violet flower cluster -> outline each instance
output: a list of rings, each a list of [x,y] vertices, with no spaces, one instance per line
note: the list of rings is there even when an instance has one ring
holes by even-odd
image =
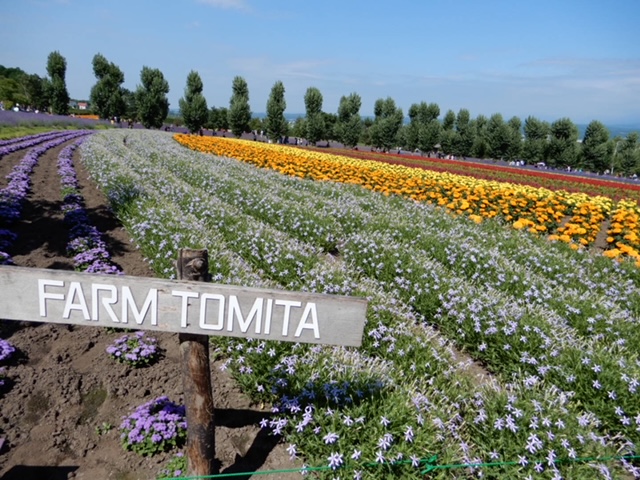
[[[110,357],[120,362],[129,364],[135,367],[147,366],[155,362],[159,357],[160,351],[157,345],[157,339],[146,335],[143,331],[138,331],[134,334],[127,334],[120,337],[111,345],[106,350]]]
[[[185,407],[172,402],[165,396],[161,396],[136,408],[132,414],[124,417],[120,427],[122,444],[125,450],[130,450],[140,455],[145,456],[169,450],[176,447],[180,447],[185,444],[187,425],[185,415]]]
[[[8,359],[12,356],[15,351],[15,347],[11,343],[4,339],[0,339],[0,363]],[[6,372],[4,367],[0,367],[0,388],[4,387],[5,384]]]
[[[67,251],[72,256],[76,270],[92,273],[121,274],[121,270],[111,261],[111,257],[98,229],[92,225],[84,205],[84,199],[78,192],[78,183],[75,169],[72,160],[73,151],[82,143],[82,140],[66,147],[60,153],[58,159],[58,172],[61,177],[61,184],[64,197],[62,209],[65,221],[70,227],[69,241],[67,245]]]
[[[20,218],[23,204],[30,190],[30,176],[40,156],[48,150],[76,137],[90,133],[86,131],[72,131],[59,135],[43,144],[30,149],[6,178],[9,180],[7,186],[0,190],[0,264],[12,264],[11,256],[5,251],[16,241],[17,236],[6,228]],[[23,149],[38,143],[37,139],[21,143]]]
[[[15,351],[15,347],[9,342],[7,340],[1,339],[0,340],[0,362],[9,359]]]

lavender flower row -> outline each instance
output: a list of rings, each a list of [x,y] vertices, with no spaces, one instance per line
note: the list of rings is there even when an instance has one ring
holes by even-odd
[[[37,134],[29,135],[21,137],[17,137],[5,140],[0,140],[0,157],[4,154],[14,151],[21,148],[28,148],[44,141],[63,136],[69,132],[65,131],[50,131]],[[17,145],[21,145],[20,147],[8,152],[4,151],[2,147],[12,146],[12,147]]]
[[[67,245],[67,251],[73,256],[74,266],[77,270],[91,273],[122,274],[121,270],[111,261],[111,257],[98,229],[92,225],[84,205],[84,198],[79,194],[77,175],[72,161],[73,151],[85,140],[85,137],[64,148],[60,153],[58,159],[58,172],[61,178],[61,185],[64,198],[62,208],[65,222],[70,226],[70,239]]]
[[[13,169],[10,174],[6,177],[9,181],[7,186],[0,190],[0,264],[13,264],[11,257],[6,251],[16,241],[17,235],[5,228],[20,218],[23,203],[30,190],[30,183],[29,178],[40,156],[48,150],[76,137],[88,134],[88,131],[70,131],[45,143],[29,150],[22,159]]]

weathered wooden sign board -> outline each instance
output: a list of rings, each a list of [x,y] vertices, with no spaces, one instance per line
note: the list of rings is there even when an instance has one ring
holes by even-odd
[[[210,335],[259,338],[260,339],[349,346],[360,346],[364,327],[367,303],[365,299],[342,296],[250,288],[191,281],[176,281],[139,277],[91,274],[68,271],[5,266],[0,266],[0,319],[82,325]]]

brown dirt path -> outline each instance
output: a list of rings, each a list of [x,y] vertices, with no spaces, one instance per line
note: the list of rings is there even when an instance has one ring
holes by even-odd
[[[176,334],[157,334],[159,343],[164,352],[162,360],[149,368],[135,369],[111,360],[104,350],[123,333],[109,332],[103,328],[0,321],[0,337],[9,340],[18,350],[7,369],[8,385],[0,395],[0,437],[6,438],[0,453],[0,476],[3,480],[82,479],[146,480],[154,478],[171,457],[172,453],[145,458],[124,450],[120,444],[118,428],[122,417],[141,404],[163,394],[176,402],[183,401],[178,339]],[[212,380],[216,420],[216,457],[222,473],[288,469],[302,466],[290,461],[284,445],[261,431],[258,424],[269,412],[252,404],[226,372],[221,372],[212,347]],[[18,266],[72,270],[72,264],[65,254],[67,232],[60,210],[60,184],[56,162],[63,145],[44,153],[32,175],[33,185],[21,219],[12,229],[20,237],[9,252]],[[109,211],[105,197],[90,179],[76,151],[74,161],[84,198],[92,221],[102,232],[115,261],[127,275],[154,276],[122,227]],[[21,159],[24,153],[17,152],[0,160],[0,175]],[[299,473],[268,475],[269,480],[300,479]],[[95,430],[98,426],[112,426],[102,435]]]

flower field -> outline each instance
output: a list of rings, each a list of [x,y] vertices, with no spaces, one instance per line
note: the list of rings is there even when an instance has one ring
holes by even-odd
[[[493,217],[510,224],[515,228],[548,236],[551,240],[564,242],[577,249],[593,246],[600,231],[606,229],[606,255],[612,258],[631,258],[640,267],[640,210],[637,201],[626,199],[615,201],[609,197],[509,183],[398,165],[363,159],[247,141],[233,141],[216,137],[207,138],[176,134],[176,140],[192,149],[234,158],[290,175],[306,178],[356,184],[387,195],[398,195],[444,207],[456,215],[465,215],[477,222]]]
[[[626,198],[640,201],[640,185],[636,183],[627,183],[623,182],[584,176],[577,176],[556,171],[538,170],[527,170],[520,167],[508,166],[447,159],[438,159],[405,154],[386,154],[382,153],[339,149],[318,149],[318,151],[368,160],[374,160],[411,167],[470,176],[483,179],[514,183],[556,190],[587,193],[592,196],[606,196],[617,200]]]
[[[263,421],[263,428],[283,436],[291,456],[304,459],[307,472],[319,478],[552,478],[556,479],[629,478],[640,476],[636,446],[640,440],[640,329],[640,270],[630,261],[614,261],[585,249],[594,230],[585,227],[609,219],[615,243],[631,230],[628,216],[637,206],[604,198],[479,182],[363,161],[296,150],[238,141],[204,143],[202,137],[176,137],[191,148],[215,149],[215,156],[182,147],[168,133],[130,130],[95,133],[80,146],[84,162],[160,278],[174,276],[173,261],[179,248],[208,248],[212,278],[216,283],[360,296],[369,300],[363,345],[359,349],[214,337],[212,341],[239,382],[256,401],[274,404],[272,415]],[[546,240],[548,233],[570,236],[570,242]],[[522,229],[504,227],[504,222],[524,224]],[[523,229],[545,233],[533,236]]]

